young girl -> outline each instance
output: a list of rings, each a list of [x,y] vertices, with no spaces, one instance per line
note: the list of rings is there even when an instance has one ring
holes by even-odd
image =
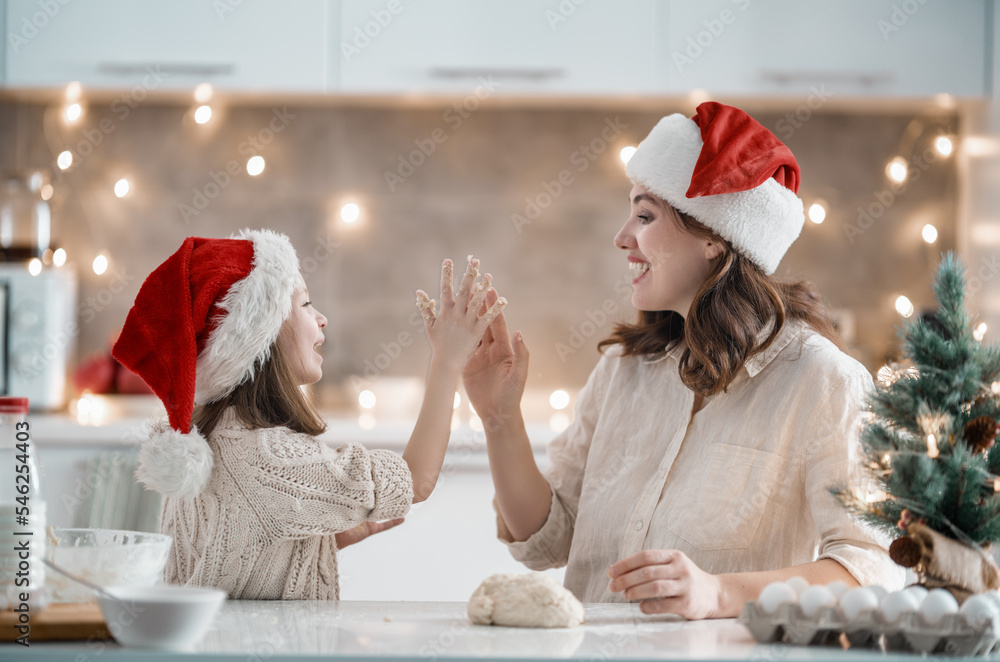
[[[674,613],[689,618],[734,617],[767,583],[800,575],[811,583],[881,584],[890,589],[901,586],[903,574],[868,530],[862,529],[826,490],[847,478],[871,376],[865,368],[840,350],[834,329],[814,294],[804,284],[776,282],[770,275],[803,226],[802,202],[797,196],[799,169],[789,149],[741,110],[711,102],[700,105],[694,118],[673,115],[663,118],[640,145],[626,167],[632,182],[630,216],[615,238],[634,275],[632,301],[639,311],[638,323],[619,326],[601,346],[607,348],[578,399],[576,421],[550,445],[551,468],[543,475],[536,467],[518,407],[527,374],[528,351],[519,333],[511,344],[502,314],[490,328],[465,369],[464,386],[479,415],[495,422],[486,429],[490,465],[497,494],[498,532],[517,559],[535,570],[566,565],[565,585],[585,602],[639,601],[645,613]]]
[[[267,230],[244,230],[229,239],[190,238],[144,281],[113,351],[115,358],[145,380],[164,403],[170,421],[153,427],[140,452],[137,476],[148,487],[166,494],[160,529],[175,538],[164,575],[167,583],[219,587],[235,599],[338,599],[337,549],[398,523],[412,503],[428,498],[437,480],[449,438],[453,399],[461,370],[484,330],[507,302],[500,298],[480,317],[479,311],[488,292],[496,299],[489,274],[478,282],[478,261],[470,260],[457,294],[453,290],[451,261],[442,264],[441,312],[422,290],[416,294],[433,352],[422,411],[402,456],[349,443],[334,450],[316,438],[326,427],[299,387],[320,380],[326,318],[311,305],[294,250],[286,236]]]

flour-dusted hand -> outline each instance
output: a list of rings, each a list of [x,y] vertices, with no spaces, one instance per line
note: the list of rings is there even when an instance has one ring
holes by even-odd
[[[492,275],[486,274],[479,280],[479,261],[469,256],[467,268],[456,294],[453,288],[453,265],[451,260],[445,260],[442,265],[440,303],[440,311],[436,310],[438,301],[432,299],[422,290],[416,291],[417,305],[422,314],[426,332],[436,359],[444,361],[448,366],[461,370],[491,323],[507,304],[506,298],[498,297],[492,286]],[[490,295],[490,306],[484,311],[484,301]]]
[[[691,620],[721,617],[722,586],[718,578],[702,570],[682,552],[675,550],[646,550],[616,563],[607,571],[610,578],[609,590],[614,593],[623,593],[625,600],[640,601],[640,610],[648,614],[676,614]]]
[[[463,379],[466,391],[478,415],[485,421],[491,421],[494,426],[500,426],[506,421],[512,420],[519,409],[527,378],[529,353],[520,332],[516,333],[512,342],[504,315],[500,312],[484,333],[481,343],[472,354],[463,371]],[[483,305],[495,306],[496,293],[489,292]]]

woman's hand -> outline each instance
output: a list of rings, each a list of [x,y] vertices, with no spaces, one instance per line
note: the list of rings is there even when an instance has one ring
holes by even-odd
[[[398,519],[388,520],[380,522],[366,521],[359,525],[351,529],[335,534],[336,544],[338,550],[359,542],[374,534],[382,532],[395,527],[402,523],[405,519],[399,518]]]
[[[496,291],[491,288],[492,276],[488,273],[477,283],[479,262],[471,257],[457,294],[453,291],[453,266],[451,260],[445,260],[442,265],[441,286],[441,311],[436,311],[436,301],[430,299],[423,290],[416,290],[417,304],[423,315],[426,332],[434,353],[434,360],[443,362],[446,367],[460,373],[484,332],[506,304],[506,300],[497,296]],[[492,295],[489,308],[483,311],[487,295]]]
[[[466,391],[474,408],[485,424],[498,425],[518,412],[527,377],[529,353],[519,331],[515,335],[512,344],[504,314],[500,312],[483,334],[482,341],[469,358],[462,375]],[[496,293],[489,292],[483,306],[495,306]]]
[[[674,550],[646,550],[616,563],[607,571],[611,580],[609,590],[614,593],[623,592],[624,597],[630,601],[640,600],[640,611],[649,614],[676,614],[691,620],[727,617],[722,612],[722,587],[718,578],[702,570],[682,552]]]

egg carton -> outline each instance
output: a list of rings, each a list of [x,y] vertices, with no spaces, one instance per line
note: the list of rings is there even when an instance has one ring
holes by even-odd
[[[876,648],[884,650],[960,656],[985,655],[1000,648],[1000,619],[996,618],[981,623],[969,624],[959,614],[948,614],[935,626],[927,626],[916,613],[904,613],[896,623],[886,624],[875,609],[863,611],[851,622],[838,607],[825,607],[812,617],[806,615],[798,604],[783,604],[773,613],[767,613],[755,602],[747,602],[738,619],[759,643],[782,643],[801,646],[827,645],[841,647],[846,643],[853,648]]]

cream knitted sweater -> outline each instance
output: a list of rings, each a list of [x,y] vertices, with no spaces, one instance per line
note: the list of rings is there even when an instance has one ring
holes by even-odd
[[[208,440],[215,461],[207,487],[195,497],[165,499],[160,531],[173,537],[174,541],[165,571],[165,583],[219,587],[232,599],[326,600],[339,598],[337,551],[334,535],[367,521],[400,517],[407,513],[413,499],[412,481],[408,467],[400,455],[384,450],[368,450],[352,442],[334,450],[318,439],[283,428],[247,429],[229,409]]]

